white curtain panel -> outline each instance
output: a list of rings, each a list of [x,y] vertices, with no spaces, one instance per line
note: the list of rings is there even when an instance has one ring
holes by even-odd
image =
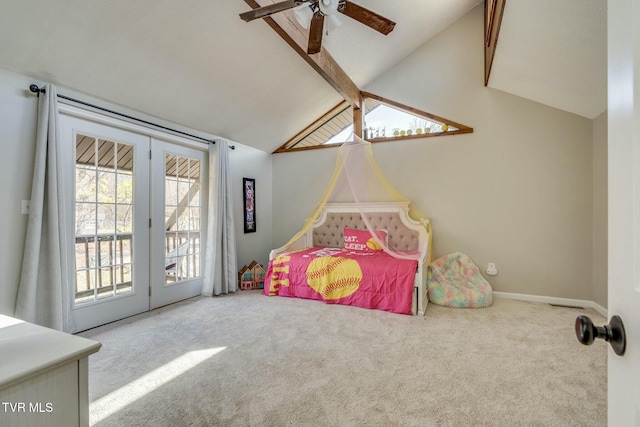
[[[15,316],[26,321],[66,332],[72,331],[70,287],[67,269],[67,237],[65,223],[65,198],[62,182],[62,162],[58,129],[57,91],[54,85],[46,85],[44,94],[39,95],[38,118],[36,136],[36,149],[29,216],[23,258],[22,268],[15,309]]]
[[[236,248],[232,192],[230,175],[229,158],[229,144],[223,140],[219,140],[214,144],[209,144],[209,191],[208,224],[206,250],[204,270],[204,281],[202,294],[208,296],[224,294],[237,291],[238,286],[237,279],[237,252]]]

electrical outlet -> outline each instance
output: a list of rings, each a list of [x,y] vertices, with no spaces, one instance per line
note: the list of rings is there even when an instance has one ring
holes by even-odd
[[[488,275],[494,276],[498,274],[498,271],[495,263],[488,263],[488,266],[486,271]]]
[[[30,204],[30,200],[22,200],[21,211],[22,214],[29,214]]]

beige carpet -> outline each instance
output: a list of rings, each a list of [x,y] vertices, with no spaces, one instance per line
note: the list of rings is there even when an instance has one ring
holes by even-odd
[[[100,352],[90,357],[90,396],[92,425],[99,426],[383,426],[605,426],[607,417],[607,344],[600,340],[588,348],[578,343],[573,330],[576,315],[587,314],[598,324],[606,323],[605,318],[592,311],[495,298],[494,307],[483,309],[448,309],[429,304],[425,319],[305,300],[263,296],[255,290],[217,298],[196,298],[95,329],[80,334],[104,343]]]

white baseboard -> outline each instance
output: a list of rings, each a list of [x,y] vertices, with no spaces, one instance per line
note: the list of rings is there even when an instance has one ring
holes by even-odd
[[[607,309],[601,306],[593,301],[574,299],[563,298],[544,296],[502,292],[493,291],[493,295],[499,297],[518,300],[534,302],[540,302],[544,303],[580,307],[585,307],[593,309],[605,317],[608,317]]]

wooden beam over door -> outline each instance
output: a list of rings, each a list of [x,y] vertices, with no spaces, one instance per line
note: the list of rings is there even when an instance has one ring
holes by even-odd
[[[504,9],[507,0],[486,0],[485,5],[485,86],[488,85],[492,64],[494,57]]]
[[[277,33],[317,72],[346,100],[356,109],[361,108],[361,102],[360,91],[356,85],[323,47],[318,54],[308,55],[306,52],[308,41],[308,33],[298,23],[290,9],[262,19]],[[254,0],[244,0],[253,9],[271,4],[277,3],[277,1],[271,0],[263,0],[261,5]]]

